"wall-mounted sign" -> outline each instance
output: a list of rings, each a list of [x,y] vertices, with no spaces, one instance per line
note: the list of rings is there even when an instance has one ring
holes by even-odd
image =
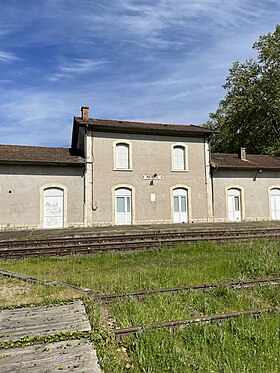
[[[162,180],[163,178],[163,176],[161,175],[156,174],[152,175],[142,175],[142,179],[145,180]]]

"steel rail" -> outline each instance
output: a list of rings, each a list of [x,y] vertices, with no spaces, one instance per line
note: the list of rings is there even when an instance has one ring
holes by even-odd
[[[84,287],[52,280],[45,279],[43,280],[27,274],[24,274],[7,270],[0,270],[0,275],[11,278],[15,278],[22,281],[30,283],[36,283],[51,286],[75,288],[74,289],[85,293],[94,300],[103,301],[107,302],[113,300],[126,297],[136,297],[141,298],[146,296],[158,294],[173,293],[173,294],[182,291],[208,290],[224,286],[231,287],[235,289],[239,289],[260,286],[265,286],[269,285],[274,286],[280,284],[280,277],[274,277],[262,279],[227,281],[202,284],[196,284],[167,288],[161,288],[149,290],[141,290],[132,292],[114,293],[100,293],[99,291]]]
[[[109,235],[100,235],[91,237],[67,238],[33,241],[9,241],[0,243],[0,259],[7,259],[38,256],[58,256],[77,254],[91,254],[112,251],[125,251],[140,250],[148,248],[175,246],[173,244],[184,243],[191,243],[199,241],[206,241],[223,242],[236,240],[243,241],[259,238],[269,238],[280,239],[280,229],[258,229],[226,230],[213,230],[209,231],[205,230],[196,231],[170,232],[160,232],[137,234]]]
[[[0,248],[30,247],[51,246],[64,244],[63,246],[75,244],[76,245],[81,245],[94,242],[104,242],[108,241],[112,242],[116,241],[119,242],[133,240],[131,241],[149,239],[153,240],[158,237],[167,238],[171,236],[175,238],[196,238],[200,236],[203,237],[206,235],[216,237],[220,235],[225,235],[237,236],[246,234],[275,235],[280,236],[280,228],[274,228],[268,227],[266,228],[251,228],[229,229],[230,230],[222,229],[203,229],[195,230],[193,229],[180,231],[176,230],[175,231],[169,230],[167,232],[163,231],[156,231],[149,233],[140,233],[107,234],[98,234],[91,236],[73,237],[55,238],[35,240],[37,239],[28,240],[0,241]]]
[[[261,313],[265,313],[273,311],[279,311],[279,307],[267,307],[269,308],[264,308],[248,310],[244,311],[232,312],[221,314],[208,315],[199,317],[194,317],[182,320],[168,321],[155,324],[150,324],[125,328],[111,329],[111,332],[114,333],[117,338],[121,339],[129,335],[138,334],[136,333],[152,330],[163,328],[168,328],[173,330],[181,326],[187,326],[193,324],[209,322],[220,322],[229,319],[236,318],[240,316],[247,315],[252,315],[256,317],[261,315]]]
[[[251,287],[271,285],[272,286],[280,284],[280,277],[273,277],[275,278],[259,279],[251,280],[222,282],[218,282],[207,284],[198,284],[190,285],[168,288],[161,288],[150,290],[143,290],[131,292],[117,293],[105,294],[107,293],[101,294],[95,291],[91,297],[96,300],[107,301],[128,297],[135,297],[140,298],[151,295],[170,293],[175,293],[183,291],[208,290],[219,287],[223,286],[227,286],[236,289],[247,288]]]

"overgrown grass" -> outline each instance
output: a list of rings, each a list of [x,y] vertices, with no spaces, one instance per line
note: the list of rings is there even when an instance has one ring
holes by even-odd
[[[243,316],[217,324],[198,324],[185,327],[173,333],[167,329],[155,330],[143,332],[135,337],[128,337],[123,341],[129,360],[129,364],[133,372],[167,373],[198,372],[233,373],[266,372],[275,373],[279,372],[280,360],[279,313],[264,314],[257,320],[251,316]],[[125,367],[114,370],[120,372],[127,371]],[[108,372],[112,371],[108,366],[103,371]]]
[[[188,318],[189,317],[222,313],[234,311],[242,311],[251,309],[275,306],[280,303],[279,286],[266,286],[263,288],[236,290],[223,287],[217,288],[206,292],[196,291],[181,292],[175,295],[169,294],[153,295],[140,299],[133,297],[129,297],[109,303],[109,312],[113,319],[115,319],[117,327],[126,327]]]
[[[29,284],[15,279],[6,278],[0,276],[0,309],[10,307],[16,307],[20,305],[31,304],[50,304],[54,303],[59,300],[63,300],[74,299],[81,297],[82,293],[71,289],[67,289],[51,286]]]
[[[241,317],[218,324],[191,325],[180,329],[173,333],[166,329],[146,331],[117,343],[107,328],[114,325],[121,326],[137,325],[186,318],[191,316],[280,305],[279,286],[268,286],[244,290],[233,290],[224,286],[206,292],[192,291],[182,292],[175,295],[168,294],[152,295],[139,300],[132,297],[115,301],[105,306],[87,298],[83,300],[92,325],[96,332],[92,334],[102,368],[105,373],[130,371],[151,373],[212,372],[230,373],[241,372],[278,372],[280,364],[279,357],[279,313],[264,314],[258,319],[248,316]],[[115,253],[87,256],[74,256],[66,258],[38,258],[15,261],[0,261],[0,268],[31,275],[43,279],[48,279],[90,288],[104,292],[128,291],[223,281],[271,277],[280,275],[280,248],[279,241],[255,241],[247,243],[232,243],[221,245],[210,243],[199,243],[192,245],[179,245],[173,248],[126,253]],[[16,306],[25,303],[54,303],[59,300],[73,299],[83,294],[74,290],[49,286],[28,284],[15,280],[0,277],[0,307]]]
[[[146,250],[141,252],[119,253],[111,253],[88,256],[75,256],[64,258],[37,258],[14,261],[0,261],[0,268],[28,274],[44,279],[54,280],[91,288],[103,292],[130,291],[140,289],[151,289],[161,287],[169,287],[179,285],[211,282],[216,281],[255,278],[259,277],[276,276],[280,274],[280,254],[279,241],[253,241],[246,243],[230,243],[223,245],[219,245],[212,243],[199,243],[191,245],[179,245],[173,248],[165,248],[154,250]]]

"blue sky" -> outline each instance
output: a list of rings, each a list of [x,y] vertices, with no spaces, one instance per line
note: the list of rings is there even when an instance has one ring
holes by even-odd
[[[80,0],[0,0],[0,87],[1,91],[0,110],[0,143],[66,147],[70,145],[73,115],[80,115],[80,106],[90,105],[90,116],[97,118],[150,121],[169,123],[201,124],[207,120],[209,112],[216,110],[218,103],[224,96],[225,92],[221,87],[233,62],[256,56],[256,52],[252,50],[252,44],[262,34],[273,32],[280,18],[280,0]]]

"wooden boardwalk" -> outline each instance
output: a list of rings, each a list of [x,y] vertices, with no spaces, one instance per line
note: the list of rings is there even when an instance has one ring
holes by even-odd
[[[71,340],[67,341],[42,344],[38,344],[22,348],[12,348],[0,350],[0,369],[1,373],[18,372],[58,372],[63,371],[72,372],[83,372],[100,373],[101,371],[97,361],[96,353],[94,347],[86,340]],[[91,330],[91,328],[82,302],[79,300],[72,303],[59,306],[45,307],[47,306],[13,309],[0,312],[0,342],[5,342],[11,340],[18,340],[22,337],[26,336],[30,337],[41,336],[41,337],[53,335],[63,332],[78,332]]]
[[[101,373],[94,348],[87,340],[73,340],[71,341],[56,342],[48,344],[42,344],[30,346],[24,348],[20,348],[0,350],[0,369],[1,373],[49,373],[56,372]]]
[[[45,307],[38,307],[22,308],[11,310],[5,310],[0,313],[0,342],[11,340],[17,340],[24,336],[46,336],[56,334],[62,332],[87,331],[91,330],[89,322],[82,302],[80,300],[73,303],[59,306]]]

